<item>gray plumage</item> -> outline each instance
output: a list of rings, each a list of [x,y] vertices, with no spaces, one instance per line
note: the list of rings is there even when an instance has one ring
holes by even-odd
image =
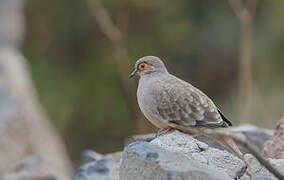
[[[209,97],[208,97],[201,91],[190,84],[176,77],[168,72],[163,62],[157,57],[151,56],[147,56],[140,59],[136,62],[135,68],[138,74],[141,76],[138,87],[137,94],[138,103],[141,110],[148,120],[149,120],[156,126],[160,128],[165,128],[172,124],[185,127],[198,126],[213,128],[230,126],[231,124],[221,113]],[[141,63],[145,63],[149,66],[141,72],[138,67]]]

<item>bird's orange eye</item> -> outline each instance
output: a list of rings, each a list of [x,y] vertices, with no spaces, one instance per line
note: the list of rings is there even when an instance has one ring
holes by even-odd
[[[148,68],[149,65],[146,63],[142,63],[138,65],[138,69],[141,71],[146,70],[144,69]]]

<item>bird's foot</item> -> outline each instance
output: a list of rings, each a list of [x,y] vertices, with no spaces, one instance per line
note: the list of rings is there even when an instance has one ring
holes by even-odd
[[[251,180],[253,179],[253,175],[251,163],[247,161],[244,163],[246,163],[247,171],[247,173]]]
[[[244,161],[245,165],[245,167],[239,170],[236,174],[236,175],[235,179],[238,180],[246,173],[249,177],[250,179],[251,180],[255,179],[253,177],[251,162],[243,157],[242,160]]]
[[[156,137],[158,137],[167,133],[173,129],[171,127],[168,127],[160,129],[156,135]]]

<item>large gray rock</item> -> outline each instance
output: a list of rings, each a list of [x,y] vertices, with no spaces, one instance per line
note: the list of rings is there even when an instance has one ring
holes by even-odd
[[[204,165],[199,164],[196,160],[191,159],[184,155],[180,153],[172,152],[156,145],[151,144],[146,142],[134,142],[126,147],[123,153],[119,176],[120,176],[120,179],[127,180],[165,180],[163,179],[178,180],[182,179],[185,180],[221,180],[232,179],[226,173],[216,170],[213,166],[202,164]]]
[[[236,177],[236,173],[244,172],[245,168],[245,164],[238,158],[234,155],[228,152],[213,148],[209,147],[208,145],[204,143],[199,141],[191,136],[176,130],[174,131],[159,137],[155,139],[150,142],[151,144],[156,145],[172,152],[176,152],[180,153],[184,155],[188,158],[204,166],[209,165],[213,167],[218,170],[226,172],[230,177]]]
[[[98,179],[107,180],[116,180],[120,179],[125,180],[139,180],[145,179],[149,180],[164,179],[169,179],[173,180],[182,179],[233,179],[239,172],[243,172],[245,167],[244,163],[233,154],[223,150],[213,148],[205,143],[200,141],[195,137],[183,133],[176,130],[154,139],[153,140],[154,134],[143,136],[136,136],[128,141],[123,153],[116,153],[104,156],[100,154],[90,151],[83,152],[82,161],[83,165],[81,165],[72,178],[72,180],[94,180]],[[264,130],[261,130],[252,126],[243,126],[236,128],[236,131],[240,132],[245,132],[247,136],[251,133],[255,135],[254,137],[262,133],[263,136],[259,136],[258,142],[261,142],[261,138],[270,136],[272,132]],[[269,178],[262,173],[257,176],[258,179],[264,178],[267,179]],[[248,176],[243,175],[242,179],[246,179]],[[259,145],[263,146],[263,142]]]
[[[257,147],[259,151],[263,151],[264,144],[273,134],[273,130],[258,127],[253,125],[247,124],[239,126],[237,126],[232,128],[232,130],[236,132],[240,132],[244,134],[250,143],[251,143]],[[232,151],[216,142],[214,139],[201,135],[197,135],[193,137],[199,141],[206,143],[208,146],[227,151],[231,153],[233,153]],[[125,145],[127,145],[133,142],[140,141],[145,141],[149,142],[153,140],[155,138],[155,134],[148,134],[144,135],[135,135],[125,140]],[[240,145],[238,145],[239,148],[243,154],[249,153],[248,152],[245,148]]]
[[[90,151],[86,151],[88,152],[84,152],[82,156],[82,160],[84,164],[79,167],[77,171],[73,174],[72,180],[119,180],[119,171],[121,156],[121,152],[110,154],[103,156],[97,153]]]

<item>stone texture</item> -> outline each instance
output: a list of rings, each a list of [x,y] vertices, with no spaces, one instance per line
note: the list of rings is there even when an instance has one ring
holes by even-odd
[[[276,180],[277,178],[273,175],[264,167],[251,155],[246,155],[245,158],[248,159],[249,159],[252,169],[253,178],[256,179],[263,179],[267,180],[271,179]],[[284,171],[284,160],[282,159],[274,159],[268,158],[268,161],[281,172],[283,173]],[[241,180],[244,180],[249,179],[247,175],[246,175],[242,177]]]
[[[84,152],[82,156],[85,157],[82,159],[87,159],[87,161],[81,166],[78,169],[74,174],[71,180],[119,180],[119,171],[121,156],[121,152],[110,154],[104,156],[100,156],[98,153],[90,151],[86,151],[88,152]]]
[[[82,154],[80,160],[80,165],[83,165],[88,163],[97,161],[103,158],[103,155],[98,153],[91,150],[85,150]]]
[[[110,154],[105,156],[91,151],[85,151],[82,155],[81,162],[82,164],[78,169],[71,180],[94,180],[98,179],[107,180],[116,180],[120,179],[127,180],[138,180],[147,179],[151,180],[162,179],[160,180],[169,179],[173,180],[184,179],[184,180],[191,179],[233,179],[237,173],[244,169],[245,166],[243,162],[235,156],[227,151],[213,148],[205,143],[200,141],[194,136],[188,135],[176,130],[174,130],[153,140],[155,134],[143,135],[139,135],[129,139],[123,153]],[[264,145],[260,140],[271,136],[272,131],[247,125],[234,128],[234,131],[243,132],[248,136],[253,135],[250,139],[259,143],[259,148]],[[254,179],[270,179],[263,173],[259,173],[256,167],[253,172],[257,175]],[[248,175],[243,175],[242,180],[249,179]],[[218,144],[214,141],[209,141],[214,143]]]
[[[258,148],[258,150],[262,152],[263,150],[264,144],[273,134],[273,130],[262,128],[253,125],[247,124],[245,125],[237,126],[232,128],[232,130],[236,132],[240,132],[244,134],[247,138],[249,142],[250,142]],[[196,136],[195,138],[199,140],[200,141],[204,142],[210,146],[221,150],[225,150],[232,153],[232,151],[226,148],[218,143],[214,140],[210,138],[203,136]],[[248,152],[245,148],[240,145],[238,145],[239,148],[243,154],[249,153]]]
[[[282,118],[277,124],[275,129],[274,134],[268,141],[266,141],[264,149],[264,153],[266,157],[278,159],[284,159],[284,117],[282,117]]]
[[[53,167],[48,166],[41,156],[37,155],[30,155],[25,158],[21,161],[11,166],[8,170],[3,173],[0,177],[1,180],[61,180],[62,176],[58,174],[57,173],[53,168]]]
[[[156,134],[154,133],[149,133],[151,134],[139,135],[135,135],[131,137],[125,139],[124,144],[126,146],[130,144],[131,143],[138,141],[144,141],[149,142],[153,140],[156,136]]]
[[[237,132],[242,132],[247,138],[251,143],[257,147],[259,151],[263,151],[264,144],[273,134],[273,130],[262,128],[253,125],[247,124],[246,125],[236,126],[238,127],[233,127],[232,129]],[[221,150],[225,150],[231,153],[233,153],[232,151],[223,146],[218,143],[213,139],[205,136],[199,135],[194,136],[194,138],[198,140],[207,144],[208,144],[208,146],[216,148]],[[125,140],[125,145],[127,145],[133,142],[140,141],[144,141],[149,142],[154,139],[156,134],[149,134],[145,135],[136,135],[132,137]],[[247,150],[240,145],[238,145],[239,148],[243,154],[248,153]]]
[[[127,180],[162,180],[166,179],[175,180],[183,179],[184,180],[211,180],[223,179],[221,180],[232,179],[226,173],[217,170],[213,167],[209,165],[202,165],[182,154],[169,151],[156,145],[151,144],[146,142],[134,142],[126,147],[124,151],[122,156],[122,160],[119,173],[120,179]]]
[[[156,145],[172,152],[176,152],[180,153],[202,165],[209,165],[219,170],[226,172],[230,177],[235,177],[237,173],[241,171],[245,168],[245,164],[238,158],[232,154],[228,152],[213,148],[210,147],[206,144],[197,140],[191,136],[175,130],[169,133],[159,137],[150,142],[151,144]]]

